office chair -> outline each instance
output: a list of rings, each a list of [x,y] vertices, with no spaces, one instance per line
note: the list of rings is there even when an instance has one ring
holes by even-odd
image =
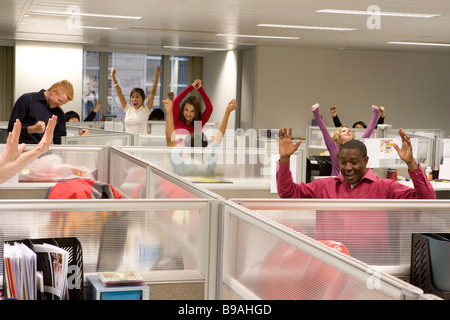
[[[314,155],[313,157],[317,162],[319,169],[319,175],[322,176],[331,176],[332,166],[330,156],[322,156]]]

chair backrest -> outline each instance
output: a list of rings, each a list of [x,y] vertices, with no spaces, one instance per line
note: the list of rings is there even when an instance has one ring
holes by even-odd
[[[319,175],[322,176],[331,176],[332,169],[332,165],[331,161],[330,156],[321,156],[315,155],[314,158],[317,162],[319,169]]]

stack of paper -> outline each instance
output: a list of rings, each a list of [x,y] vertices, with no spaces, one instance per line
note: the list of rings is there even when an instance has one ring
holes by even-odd
[[[42,299],[55,299],[64,300],[69,298],[68,289],[68,282],[67,278],[68,268],[69,253],[65,250],[53,245],[45,244],[33,245],[32,249],[22,243],[4,243],[4,285],[5,283],[4,293],[6,298],[14,298],[20,300],[34,300],[38,299],[38,290]],[[40,282],[43,282],[43,287],[39,288]],[[37,280],[42,278],[42,281]]]
[[[4,251],[4,267],[5,287],[4,289],[6,298],[15,298],[19,300],[35,300],[37,295],[36,282],[37,262],[35,253],[27,246],[21,243],[15,243],[11,245],[5,242]]]
[[[43,273],[44,285],[44,291],[47,295],[47,299],[55,299],[64,300],[69,298],[67,277],[69,253],[65,250],[53,245],[47,244],[38,244],[33,246],[33,250],[37,256],[37,269]]]

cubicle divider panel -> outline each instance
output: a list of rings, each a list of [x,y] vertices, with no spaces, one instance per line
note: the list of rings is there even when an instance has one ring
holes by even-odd
[[[131,150],[141,150],[136,154],[126,152],[119,148],[111,148],[110,159],[110,176],[111,184],[127,197],[132,198],[178,199],[200,198],[211,199],[216,199],[221,197],[202,187],[202,184],[195,184],[191,181],[175,174],[156,164],[164,163],[169,156],[166,149],[146,149],[142,150],[134,148]],[[153,155],[155,162],[145,159],[141,151],[146,151]]]
[[[240,199],[235,201],[241,205],[291,229],[318,240],[327,240],[339,242],[346,246],[351,256],[371,265],[376,265],[394,275],[409,278],[411,250],[411,233],[436,232],[448,232],[450,228],[450,201],[446,200],[344,200],[318,199]]]
[[[77,122],[67,122],[66,125],[67,128],[81,128],[96,129],[100,129],[100,121],[81,121]]]
[[[76,178],[85,178],[97,180],[108,181],[107,169],[109,164],[108,161],[108,147],[100,146],[78,146],[52,145],[47,152],[31,163],[19,173],[18,182],[27,182],[22,186],[33,187],[28,183],[35,182],[39,183],[46,182],[56,182]],[[31,144],[27,149],[32,148]]]
[[[123,196],[127,198],[148,198],[148,177],[150,173],[148,164],[136,158],[130,156],[114,148],[111,148],[109,157],[110,161],[109,172],[110,184],[118,190],[121,194]]]
[[[16,202],[12,201],[0,201],[0,256],[3,256],[3,242],[21,239],[29,239],[75,237],[82,243],[84,274],[102,271],[137,271],[143,275],[145,281],[185,281],[189,280],[204,281],[207,261],[208,257],[205,253],[205,239],[209,239],[209,217],[211,213],[211,201],[198,199],[173,201],[161,200],[131,200],[127,199],[113,200],[41,200]],[[0,271],[3,276],[3,266],[0,266]]]
[[[96,135],[94,134],[82,136],[66,136],[62,137],[61,143],[64,145],[88,145],[111,146],[121,146],[119,145],[127,146],[132,145],[134,137],[130,134],[123,132],[106,132]]]
[[[221,285],[223,298],[252,299],[336,299],[340,300],[375,299],[420,299],[424,297],[422,290],[362,262],[348,255],[345,245],[334,241],[317,241],[260,214],[228,201],[225,206],[223,233],[223,275]]]
[[[227,194],[236,194],[232,197],[239,196],[237,192],[249,193],[253,190],[260,193],[264,192],[268,198],[271,192],[277,193],[270,187],[275,184],[275,173],[276,162],[279,158],[278,153],[262,148],[253,148],[241,149],[216,147],[218,148],[190,148],[176,147],[172,148],[164,147],[136,147],[119,147],[115,149],[150,164],[164,169],[180,177],[194,181],[198,186],[212,191],[222,195]],[[306,181],[306,151],[303,147],[296,151],[295,172],[296,182]]]
[[[166,147],[167,145],[167,140],[165,135],[163,134],[155,134],[151,133],[153,134],[136,134],[135,137],[133,145],[136,146],[161,147]]]
[[[435,147],[436,143],[434,138],[430,137],[411,134],[408,134],[412,141],[417,140],[417,149],[413,151],[415,155],[415,160],[424,167],[428,166],[432,167],[434,163],[436,154]],[[399,167],[401,166],[406,167],[406,164],[396,155],[395,159],[385,160],[383,166],[386,167],[390,166],[395,168],[395,166]],[[397,138],[399,142],[401,141],[398,132],[399,131],[389,130],[385,132],[383,139],[389,140]],[[383,150],[379,148],[378,151]]]

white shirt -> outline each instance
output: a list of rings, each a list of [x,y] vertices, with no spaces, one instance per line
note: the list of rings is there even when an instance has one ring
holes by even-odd
[[[148,132],[147,122],[150,114],[150,110],[146,105],[142,105],[138,110],[128,104],[127,105],[124,111],[125,111],[125,132],[133,134],[144,133],[142,134],[147,134]]]

